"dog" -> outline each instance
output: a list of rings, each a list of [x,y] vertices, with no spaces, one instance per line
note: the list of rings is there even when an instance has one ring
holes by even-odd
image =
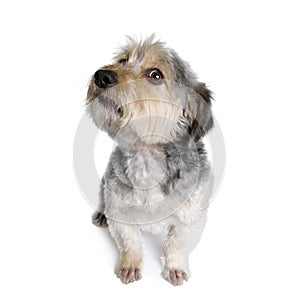
[[[105,131],[117,144],[111,155],[107,168],[100,185],[99,206],[93,216],[93,223],[99,226],[107,227],[121,254],[115,268],[115,274],[125,284],[141,279],[141,272],[143,253],[143,232],[159,233],[168,232],[163,246],[162,263],[162,277],[175,286],[183,284],[190,276],[188,256],[200,239],[206,220],[212,181],[211,168],[202,139],[213,126],[212,103],[212,93],[204,83],[198,82],[196,74],[192,71],[188,63],[180,58],[178,54],[153,36],[143,40],[127,38],[127,44],[118,51],[112,64],[99,68],[91,78],[88,89],[86,103],[87,113],[99,129]]]

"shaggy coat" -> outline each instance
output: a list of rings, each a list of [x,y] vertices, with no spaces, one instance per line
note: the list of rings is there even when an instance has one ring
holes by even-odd
[[[168,234],[164,244],[162,259],[163,268],[162,276],[174,285],[180,285],[189,278],[188,255],[200,239],[205,224],[212,179],[210,166],[207,160],[205,148],[201,139],[213,126],[213,119],[211,109],[211,93],[203,83],[198,82],[188,63],[179,58],[176,52],[166,47],[164,43],[156,41],[151,37],[145,41],[139,42],[129,38],[127,45],[119,51],[111,65],[104,66],[95,73],[90,82],[87,99],[87,112],[99,128],[107,132],[118,144],[112,154],[100,186],[100,199],[99,206],[93,217],[93,222],[100,226],[107,226],[120,252],[120,257],[115,269],[116,275],[126,284],[140,279],[143,254],[143,241],[142,232],[158,233],[167,230]]]

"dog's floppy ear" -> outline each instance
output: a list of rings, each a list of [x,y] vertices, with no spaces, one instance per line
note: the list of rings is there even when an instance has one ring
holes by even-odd
[[[213,126],[214,123],[211,109],[212,93],[206,86],[204,83],[198,83],[193,87],[192,96],[192,100],[190,100],[191,104],[191,108],[189,109],[192,114],[191,124],[189,128],[189,132],[196,142],[203,137]]]

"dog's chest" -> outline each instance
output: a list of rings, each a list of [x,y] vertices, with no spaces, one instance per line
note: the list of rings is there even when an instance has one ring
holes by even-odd
[[[129,179],[133,189],[133,196],[134,200],[138,203],[151,203],[155,201],[159,202],[164,195],[161,189],[161,183],[165,177],[166,167],[162,158],[161,154],[152,151],[145,148],[134,154],[127,159],[127,169],[126,174]]]

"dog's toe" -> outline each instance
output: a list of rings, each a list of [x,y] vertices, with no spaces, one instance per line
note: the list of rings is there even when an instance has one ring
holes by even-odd
[[[137,281],[141,279],[141,273],[140,269],[139,269],[132,267],[130,268],[124,268],[122,269],[118,272],[117,277],[125,284],[131,283],[132,282]]]
[[[92,217],[92,222],[97,226],[102,227],[106,227],[108,226],[106,216],[103,214],[99,212],[95,212]]]
[[[184,281],[188,281],[188,277],[185,271],[177,269],[171,269],[169,270],[163,274],[163,277],[173,285],[176,286],[182,285]]]

